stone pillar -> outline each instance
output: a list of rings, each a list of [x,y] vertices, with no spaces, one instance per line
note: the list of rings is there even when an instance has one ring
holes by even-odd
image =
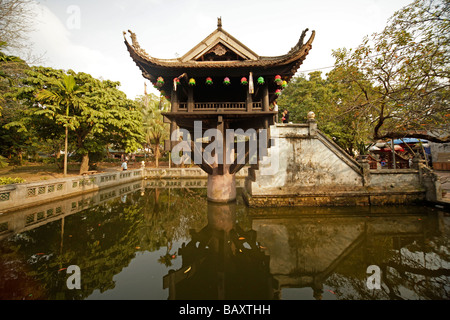
[[[310,111],[307,116],[307,122],[309,126],[308,131],[309,136],[312,137],[316,136],[317,132],[317,123],[315,119],[315,113],[311,111]]]
[[[363,185],[365,186],[369,186],[371,181],[370,169],[370,165],[368,160],[363,158],[357,160],[360,165],[362,170],[362,177]]]
[[[208,174],[207,191],[207,197],[209,201],[223,203],[231,202],[236,200],[236,187],[235,174],[230,172],[230,167],[234,160],[234,144],[230,145],[227,143],[225,131],[228,126],[223,120],[221,116],[218,117],[217,129],[221,134],[223,151],[222,155],[216,152],[214,156],[215,158],[214,163],[211,165],[213,169],[212,174]]]
[[[421,164],[423,165],[425,164],[425,160],[423,160],[419,157],[414,157],[412,160],[412,166],[411,168],[416,170],[420,170]]]
[[[207,190],[207,197],[209,201],[223,203],[231,202],[236,200],[236,187],[235,174],[231,174],[227,172],[221,175],[217,174],[208,175]]]

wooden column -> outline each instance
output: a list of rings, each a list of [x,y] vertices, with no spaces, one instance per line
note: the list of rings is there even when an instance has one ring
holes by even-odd
[[[187,100],[188,105],[187,106],[188,112],[193,112],[194,110],[194,94],[193,90],[194,90],[192,86],[189,86],[188,89],[188,102]]]
[[[252,96],[249,91],[250,90],[247,90],[246,103],[246,111],[248,112],[252,112],[253,107],[253,103]]]
[[[264,85],[263,89],[262,108],[264,112],[270,111],[269,93],[268,87],[268,83],[266,82]]]
[[[171,111],[173,112],[177,112],[179,107],[179,103],[177,91],[173,90],[172,89],[171,98]]]

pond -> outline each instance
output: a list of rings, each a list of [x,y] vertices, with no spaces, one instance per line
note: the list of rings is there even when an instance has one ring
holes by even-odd
[[[202,183],[192,183],[193,188],[156,188],[143,182],[132,185],[81,196],[1,216],[1,221],[9,219],[16,228],[0,238],[0,299],[47,299],[51,300],[116,299],[144,299],[155,300],[204,299],[339,300],[450,299],[450,253],[449,249],[450,219],[448,214],[436,208],[423,206],[295,208],[248,208],[239,195],[235,203],[221,205],[208,202]]]

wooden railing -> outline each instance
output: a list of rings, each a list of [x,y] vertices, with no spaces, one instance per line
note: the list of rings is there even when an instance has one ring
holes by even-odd
[[[194,111],[198,111],[215,110],[220,109],[238,111],[245,111],[247,107],[245,102],[198,102],[194,104]],[[262,102],[252,102],[252,110],[262,110]],[[188,107],[188,102],[180,102],[178,106],[178,110],[187,111]]]

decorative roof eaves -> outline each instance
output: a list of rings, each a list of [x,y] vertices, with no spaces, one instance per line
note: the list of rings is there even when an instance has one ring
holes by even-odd
[[[312,47],[312,43],[315,37],[315,31],[312,31],[312,34],[307,42],[303,44],[304,37],[308,29],[303,31],[299,41],[287,54],[280,56],[275,56],[271,57],[267,56],[258,56],[258,60],[230,61],[190,61],[182,62],[181,58],[175,59],[160,59],[149,56],[140,46],[134,33],[129,30],[131,36],[132,44],[128,42],[125,36],[127,32],[124,32],[124,41],[132,58],[142,70],[141,63],[151,64],[156,67],[169,68],[209,68],[226,67],[230,68],[253,67],[268,67],[278,65],[286,65],[294,62],[293,68],[298,68]],[[219,27],[216,31],[220,29]]]

